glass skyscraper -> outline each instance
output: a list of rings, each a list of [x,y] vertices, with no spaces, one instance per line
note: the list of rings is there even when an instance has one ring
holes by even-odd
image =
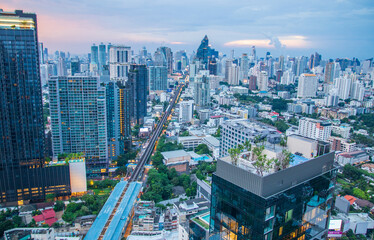
[[[167,74],[168,74],[166,66],[150,66],[148,70],[149,72],[149,80],[150,90],[154,91],[159,90],[167,91]]]
[[[256,239],[260,240],[283,239],[322,239],[326,237],[333,199],[333,194],[336,172],[336,168],[334,164],[334,153],[329,153],[322,156],[308,160],[288,168],[268,175],[262,176],[233,164],[223,158],[217,161],[217,172],[213,175],[210,231],[213,239]]]
[[[106,113],[106,108],[105,89],[98,86],[98,77],[76,76],[72,77],[52,77],[49,82],[50,100],[50,109],[52,132],[53,155],[56,156],[63,153],[85,153],[87,168],[87,173],[91,176],[106,174],[108,165],[107,136]]]
[[[39,59],[36,15],[31,13],[24,13],[20,9],[13,12],[4,12],[0,9],[0,202],[17,202],[22,205],[25,200],[36,201],[43,200],[46,194],[59,192],[65,194],[69,192],[70,183],[68,166],[61,168],[44,168],[44,131],[43,118],[42,95],[39,65]]]
[[[128,76],[128,80],[134,87],[134,111],[132,116],[134,117],[133,122],[137,124],[143,124],[144,118],[147,114],[147,97],[149,93],[148,78],[148,71],[146,65],[138,65],[132,64],[130,68]]]

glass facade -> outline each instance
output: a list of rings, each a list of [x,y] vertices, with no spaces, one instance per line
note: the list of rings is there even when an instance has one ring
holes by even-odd
[[[211,234],[220,239],[256,239],[260,240],[283,239],[296,239],[300,240],[323,236],[326,232],[331,211],[335,178],[335,169],[327,172],[272,196],[264,198],[235,185],[213,174],[211,215],[210,230]]]
[[[46,194],[52,193],[57,195],[62,194],[68,194],[70,190],[69,170],[58,168],[44,168],[44,159],[45,141],[43,120],[42,97],[39,63],[39,58],[36,15],[17,10],[13,13],[9,12],[0,12],[0,202],[17,202],[21,204],[25,201],[39,201],[44,199]]]
[[[50,109],[52,132],[53,155],[57,156],[62,153],[79,153],[84,152],[87,166],[87,172],[90,176],[103,174],[107,173],[108,162],[107,139],[106,108],[105,89],[98,87],[98,81],[97,77],[63,77],[52,77],[49,82],[50,98]]]
[[[130,66],[129,75],[129,81],[134,87],[134,116],[134,120],[133,118],[134,123],[139,124],[143,124],[144,120],[144,118],[147,114],[147,97],[149,92],[148,87],[149,89],[148,82],[148,71],[146,65],[132,65]]]

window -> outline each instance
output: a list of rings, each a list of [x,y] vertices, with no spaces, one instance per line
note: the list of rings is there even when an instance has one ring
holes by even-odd
[[[275,205],[272,206],[267,208],[266,211],[265,220],[267,220],[273,217],[274,217],[275,207]]]
[[[293,209],[292,209],[288,211],[287,211],[285,215],[285,222],[287,222],[291,220],[292,219]]]

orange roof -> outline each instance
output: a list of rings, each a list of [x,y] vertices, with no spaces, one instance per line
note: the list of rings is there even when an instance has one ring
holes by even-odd
[[[354,197],[350,195],[345,195],[344,198],[350,202],[350,205],[352,205],[357,199]]]
[[[317,75],[313,74],[304,74],[304,76],[315,77]]]

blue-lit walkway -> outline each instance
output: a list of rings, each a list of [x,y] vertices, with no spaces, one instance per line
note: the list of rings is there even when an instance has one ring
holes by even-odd
[[[121,239],[123,231],[126,226],[130,216],[129,216],[139,193],[141,189],[141,182],[133,182],[129,184],[125,181],[122,181],[117,184],[97,217],[95,221],[86,235],[85,240],[95,240],[99,239],[112,240],[117,240]],[[120,198],[124,191],[126,191],[123,196],[120,201]],[[103,234],[104,232],[104,236],[100,236]]]

